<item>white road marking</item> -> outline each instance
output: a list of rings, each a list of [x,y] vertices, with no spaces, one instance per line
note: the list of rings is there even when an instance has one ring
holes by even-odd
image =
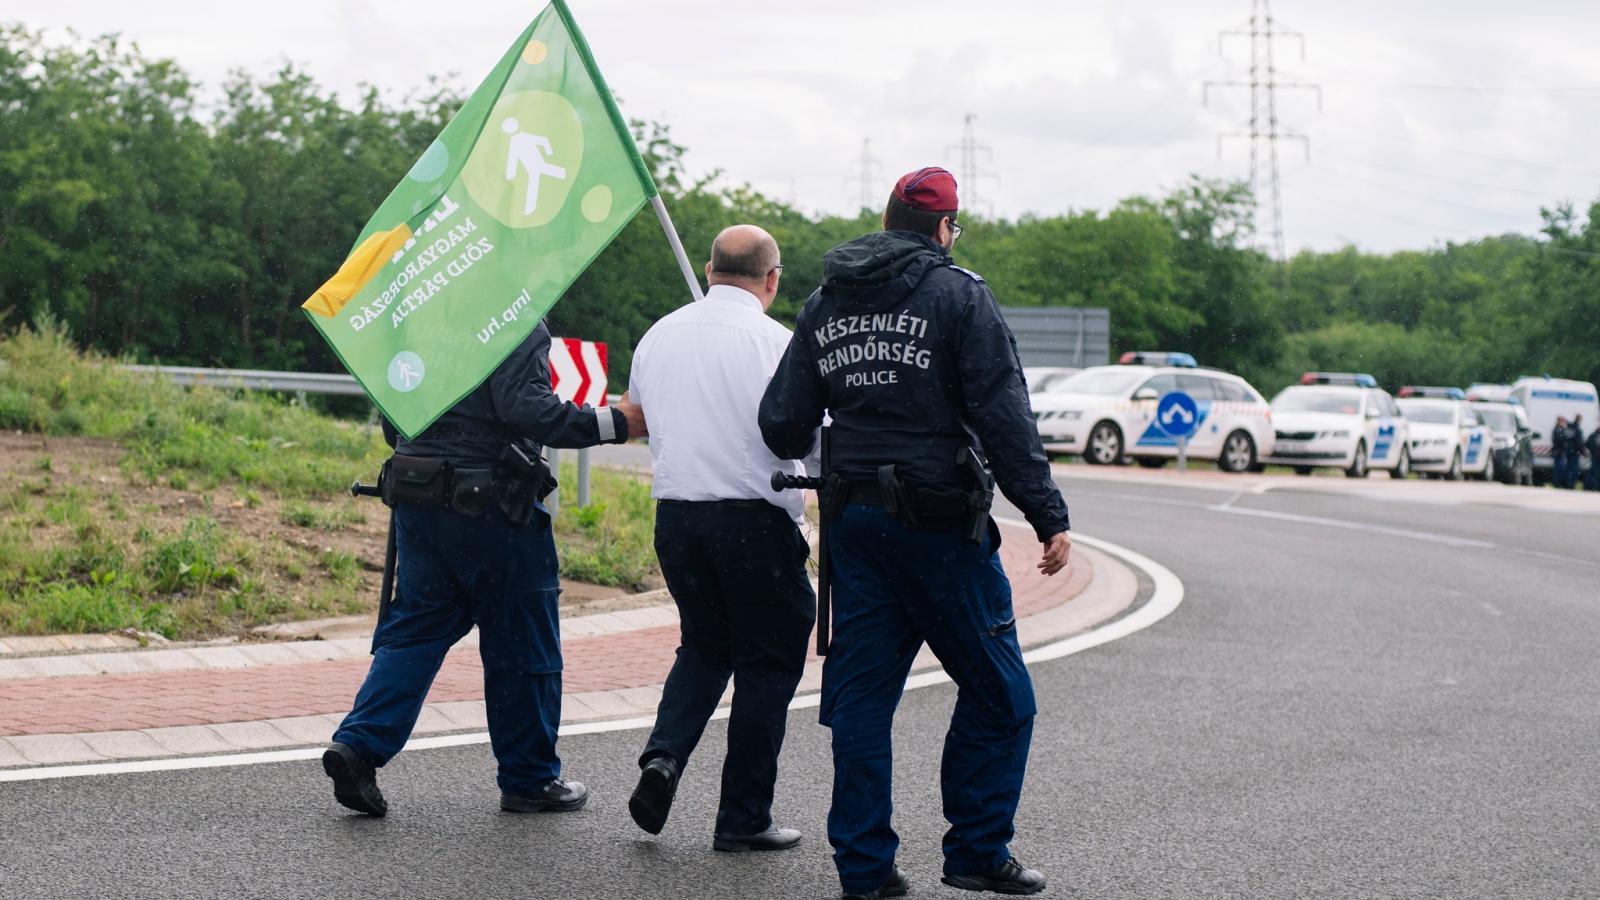
[[[1316,526],[1361,531],[1453,546],[1504,549],[1491,542],[1468,538],[1356,521],[1257,509],[1232,505],[1238,499],[1237,495],[1221,504],[1213,504],[1169,498],[1104,492],[1076,490],[1073,495],[1177,507],[1230,515],[1269,519]]]
[[[1184,598],[1184,585],[1176,575],[1156,561],[1115,544],[1081,534],[1072,535],[1073,542],[1098,549],[1143,572],[1155,584],[1151,597],[1133,612],[1079,634],[1033,648],[1022,655],[1029,665],[1057,659],[1127,636],[1157,623],[1177,608]],[[212,756],[169,758],[0,770],[0,783],[185,770],[312,760],[320,758],[326,747],[320,746]],[[636,717],[625,719],[562,725],[558,734],[568,736],[645,729],[654,726],[654,717]],[[408,741],[405,751],[447,748],[489,743],[487,731],[419,738]],[[950,682],[950,677],[941,669],[913,675],[906,682],[907,691]],[[815,708],[820,705],[820,692],[793,698],[790,710]],[[1028,528],[1027,522],[997,517],[1004,524]],[[712,718],[727,718],[729,707],[720,707]]]
[[[1498,545],[1491,542],[1437,533],[1385,526],[1362,522],[1239,507],[1209,506],[1212,511],[1228,514],[1365,532],[1460,547],[1494,548]]]

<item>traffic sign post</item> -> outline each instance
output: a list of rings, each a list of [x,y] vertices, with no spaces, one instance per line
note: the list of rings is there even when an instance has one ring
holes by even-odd
[[[1166,394],[1158,400],[1156,411],[1157,426],[1177,441],[1177,467],[1179,472],[1186,472],[1186,460],[1187,442],[1198,426],[1199,417],[1197,404],[1190,396],[1181,391],[1174,391]]]
[[[552,389],[561,400],[603,408],[607,405],[607,347],[606,343],[556,337],[552,339],[549,361]],[[590,504],[590,450],[585,448],[577,451],[577,502],[579,509]],[[546,449],[547,459],[559,480],[559,450]],[[560,488],[546,503],[553,517],[559,512]]]

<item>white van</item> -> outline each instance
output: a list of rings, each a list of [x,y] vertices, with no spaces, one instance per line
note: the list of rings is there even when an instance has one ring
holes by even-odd
[[[1582,416],[1581,425],[1585,438],[1600,424],[1600,398],[1594,385],[1586,382],[1542,376],[1520,378],[1512,386],[1511,395],[1521,403],[1527,414],[1533,431],[1534,482],[1541,485],[1550,481],[1553,467],[1551,436],[1558,416],[1570,421],[1576,416]]]

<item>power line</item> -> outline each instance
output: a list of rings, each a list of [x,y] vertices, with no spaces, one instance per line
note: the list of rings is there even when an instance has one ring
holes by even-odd
[[[1448,225],[1413,218],[1381,210],[1350,203],[1345,200],[1333,197],[1314,190],[1300,186],[1295,189],[1329,205],[1368,215],[1425,228],[1436,231],[1451,232],[1458,234],[1476,234],[1479,232],[1456,225]]]
[[[1453,152],[1463,155],[1506,164],[1515,165],[1527,168],[1540,169],[1568,174],[1600,178],[1600,171],[1574,169],[1566,167],[1528,161],[1473,152],[1466,150],[1453,150]]]
[[[1261,148],[1265,145],[1272,217],[1272,252],[1280,264],[1286,259],[1279,148],[1280,139],[1298,141],[1303,144],[1307,161],[1310,157],[1310,141],[1307,135],[1281,130],[1278,116],[1277,93],[1286,89],[1310,90],[1316,94],[1319,111],[1321,107],[1321,86],[1311,83],[1280,80],[1276,62],[1275,43],[1284,38],[1299,42],[1302,60],[1305,54],[1304,36],[1300,32],[1280,27],[1272,16],[1269,0],[1253,0],[1248,29],[1231,29],[1218,34],[1218,55],[1225,53],[1226,39],[1231,36],[1248,36],[1250,43],[1250,62],[1247,80],[1206,81],[1203,86],[1202,103],[1208,106],[1211,88],[1247,88],[1250,96],[1250,114],[1247,131],[1218,134],[1218,159],[1222,157],[1222,145],[1227,138],[1244,138],[1249,142],[1250,165],[1250,186],[1256,209],[1260,206],[1262,173]]]
[[[1492,184],[1466,179],[1457,178],[1409,169],[1375,161],[1324,153],[1338,159],[1364,166],[1386,170],[1428,180],[1474,187],[1482,189],[1521,194],[1551,200],[1567,199],[1561,195],[1553,192],[1532,190]]]
[[[1340,177],[1351,180],[1393,193],[1412,197],[1436,204],[1451,206],[1482,215],[1489,215],[1525,223],[1529,222],[1530,216],[1525,213],[1511,213],[1435,196],[1396,186],[1353,174],[1337,162],[1333,167]]]

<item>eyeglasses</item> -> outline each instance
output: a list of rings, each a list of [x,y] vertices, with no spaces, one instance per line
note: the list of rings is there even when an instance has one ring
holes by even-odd
[[[784,268],[784,264],[779,264],[771,268],[768,272],[776,272],[780,274]]]
[[[951,232],[952,245],[958,240],[962,233],[962,227],[954,221],[950,219],[949,224]]]

